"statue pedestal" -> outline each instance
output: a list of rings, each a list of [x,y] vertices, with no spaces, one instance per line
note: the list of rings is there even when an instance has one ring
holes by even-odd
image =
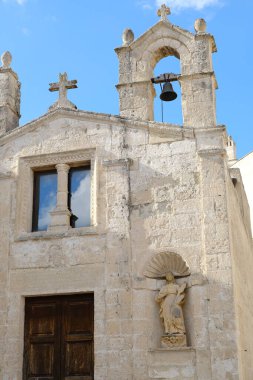
[[[172,335],[167,334],[162,336],[161,341],[162,347],[167,348],[187,347],[186,337],[186,335],[184,334],[170,334]]]
[[[153,380],[164,379],[172,379],[189,380],[197,379],[196,350],[191,347],[186,347],[170,348],[166,347],[168,348],[150,349],[148,356],[148,365],[149,379],[155,379]],[[198,378],[205,379],[205,377],[203,376]]]

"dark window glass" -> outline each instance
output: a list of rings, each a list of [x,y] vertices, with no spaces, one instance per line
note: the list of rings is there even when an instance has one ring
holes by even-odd
[[[33,222],[32,231],[40,231],[47,230],[47,228],[50,223],[50,212],[56,207],[57,189],[57,174],[56,170],[49,170],[51,171],[35,172],[34,175],[34,193],[33,216]]]
[[[72,228],[85,227],[90,225],[90,166],[85,166],[83,167],[71,168],[69,172],[69,208],[71,212],[71,218],[70,223]]]

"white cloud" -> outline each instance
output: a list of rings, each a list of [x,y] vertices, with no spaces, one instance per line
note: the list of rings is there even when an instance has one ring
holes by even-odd
[[[146,10],[150,10],[154,9],[154,5],[149,1],[151,0],[141,0],[137,2],[137,5],[141,7],[142,9]]]
[[[71,203],[71,208],[74,215],[77,214],[79,217],[76,223],[76,227],[87,226],[90,224],[90,175],[87,174],[84,179],[81,180],[79,186],[76,191],[72,194]]]
[[[38,230],[42,230],[47,228],[51,221],[50,211],[52,211],[56,206],[56,194],[55,192],[51,192],[46,196],[48,197],[44,200],[45,204],[41,208],[39,211],[38,226]]]
[[[47,22],[51,22],[54,23],[58,22],[58,18],[56,16],[52,15],[49,15],[45,17],[45,21]]]
[[[149,10],[153,9],[151,5],[149,4],[143,4],[142,7],[144,9]]]
[[[3,3],[8,3],[6,4],[10,3],[10,4],[12,3],[17,4],[21,6],[22,6],[28,1],[26,0],[2,0]]]
[[[160,7],[164,3],[172,9],[172,11],[179,11],[188,8],[192,8],[197,10],[201,10],[206,7],[211,6],[220,5],[222,4],[222,0],[156,0],[156,5]]]
[[[21,31],[25,36],[29,36],[30,34],[30,30],[28,28],[24,27],[20,29],[22,30]]]

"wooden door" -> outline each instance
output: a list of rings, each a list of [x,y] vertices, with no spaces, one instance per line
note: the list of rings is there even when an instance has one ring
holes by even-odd
[[[94,380],[93,371],[93,355],[94,305],[93,294],[81,294],[83,295],[60,296],[27,298],[25,308],[25,332],[24,357],[23,380]]]

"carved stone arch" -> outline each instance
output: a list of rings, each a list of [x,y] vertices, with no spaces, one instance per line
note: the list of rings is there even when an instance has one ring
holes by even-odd
[[[181,74],[185,74],[184,72],[191,58],[191,53],[187,47],[187,46],[179,42],[178,40],[166,37],[168,38],[162,38],[158,39],[152,43],[146,51],[145,50],[140,60],[144,62],[150,63],[149,64],[150,71],[147,71],[147,80],[153,75],[153,71],[158,62],[163,59],[169,56],[174,56],[180,60],[181,68]]]
[[[132,42],[131,47],[132,50],[138,50],[142,56],[142,52],[150,48],[151,44],[158,40],[169,39],[176,41],[180,44],[184,45],[190,52],[193,46],[192,44],[194,41],[194,36],[192,33],[185,31],[178,27],[176,27],[169,23],[161,23],[159,22],[140,37],[136,40]],[[164,41],[164,45],[168,44]]]
[[[162,23],[157,24],[137,40],[131,44],[131,51],[133,66],[136,62],[136,71],[133,79],[136,80],[139,74],[142,80],[149,80],[153,73],[154,68],[160,60],[169,56],[174,56],[180,60],[182,68],[186,67],[186,63],[190,61],[191,53],[193,46],[194,37],[191,33],[182,31],[180,28],[174,26],[169,23]],[[135,67],[131,68],[134,74]],[[143,74],[144,68],[145,66],[145,77]]]
[[[193,34],[167,22],[160,21],[140,37],[128,45],[116,49],[119,59],[120,65],[119,69],[120,73],[117,88],[119,92],[120,102],[120,113],[122,116],[138,118],[144,120],[153,120],[153,105],[155,93],[151,80],[154,68],[159,61],[167,56],[172,55],[180,59],[181,69],[181,74],[180,81],[182,96],[182,103],[183,125],[188,127],[199,128],[216,126],[215,94],[215,80],[212,65],[211,54],[214,50],[214,44],[213,37],[205,33],[193,35]]]

